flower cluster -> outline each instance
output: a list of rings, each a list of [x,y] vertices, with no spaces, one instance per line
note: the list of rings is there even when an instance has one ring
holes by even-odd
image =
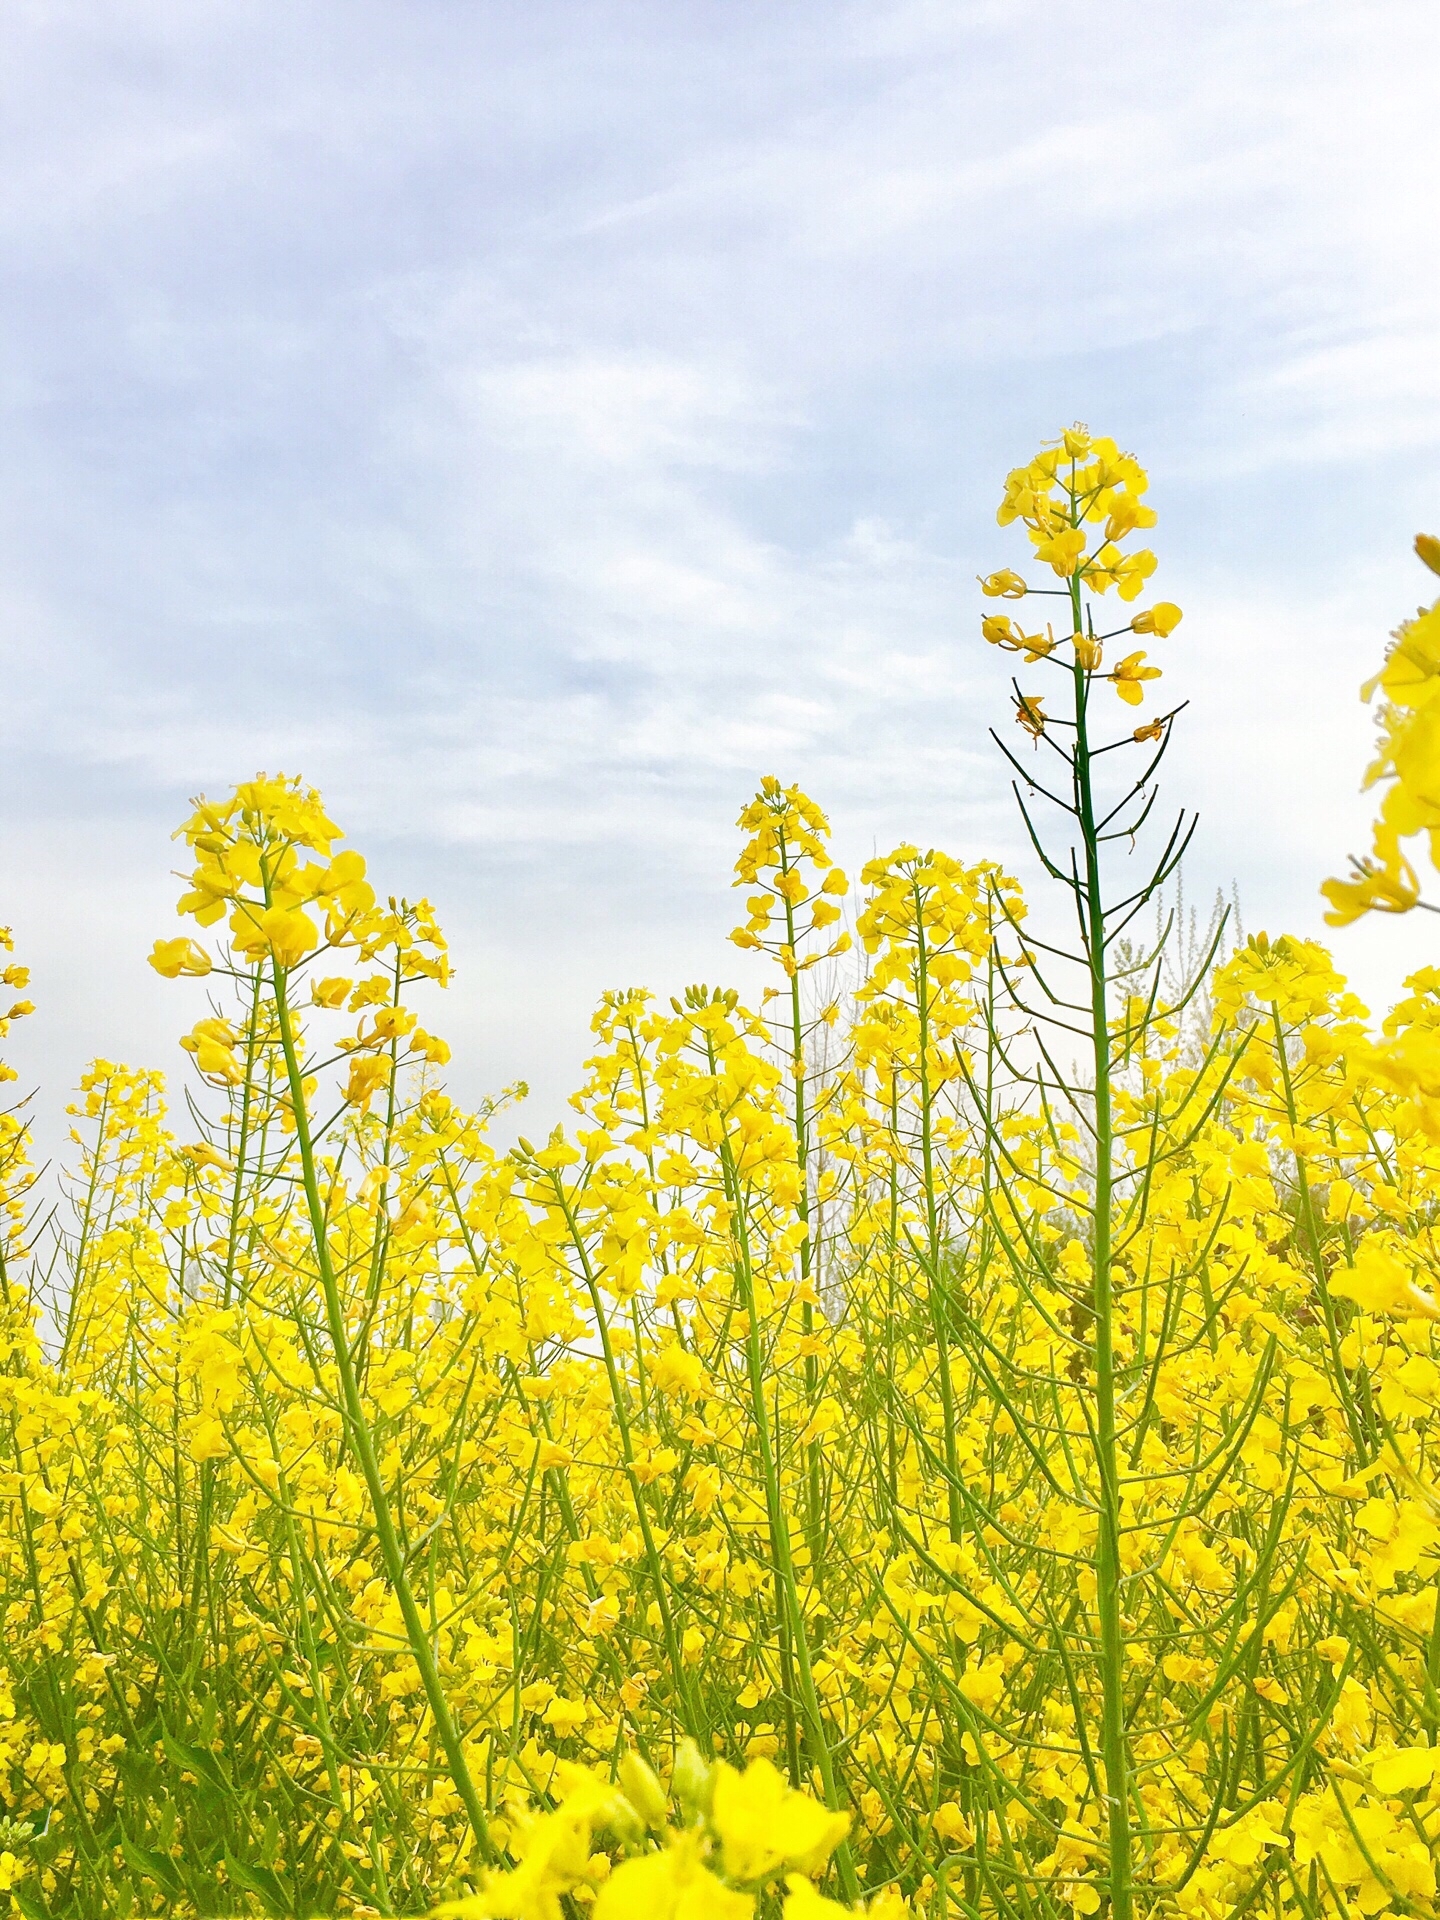
[[[1372,853],[1354,860],[1350,878],[1328,880],[1321,889],[1330,903],[1327,922],[1342,927],[1369,911],[1399,913],[1411,910],[1420,900],[1420,882],[1400,843],[1422,833],[1427,834],[1432,865],[1440,867],[1440,603],[1440,598],[1397,628],[1383,667],[1361,690],[1368,701],[1378,687],[1384,698],[1379,714],[1380,748],[1364,780],[1367,787],[1385,781],[1387,788],[1373,832]],[[1417,554],[1431,570],[1440,574],[1440,541],[1422,534],[1414,541]]]
[[[1137,598],[1156,569],[1156,556],[1147,548],[1123,553],[1122,545],[1134,532],[1155,526],[1157,514],[1143,502],[1149,478],[1132,455],[1120,453],[1114,442],[1077,425],[1041,449],[1029,465],[1010,472],[997,518],[1002,527],[1018,520],[1025,526],[1037,558],[1065,583],[1058,589],[1033,588],[1013,569],[1003,569],[981,579],[982,590],[987,597],[1017,600],[1036,593],[1057,593],[1069,603],[1071,632],[1058,638],[1050,622],[1043,632],[1025,632],[1010,615],[988,615],[982,621],[982,636],[993,645],[1020,655],[1028,665],[1047,658],[1067,664],[1086,680],[1103,676],[1127,705],[1141,705],[1145,683],[1162,677],[1143,650],[1132,650],[1103,673],[1105,643],[1115,634],[1096,634],[1092,620],[1082,616],[1082,592],[1104,595],[1113,587],[1124,602]],[[1181,621],[1181,610],[1171,602],[1160,602],[1135,614],[1118,632],[1167,637]],[[1037,696],[1017,696],[1017,721],[1037,738],[1043,733],[1047,717]],[[1136,737],[1158,737],[1158,728],[1150,727]]]

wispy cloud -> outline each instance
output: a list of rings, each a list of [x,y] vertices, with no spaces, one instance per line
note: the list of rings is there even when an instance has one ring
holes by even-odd
[[[587,997],[615,979],[725,970],[730,819],[760,773],[803,778],[832,809],[847,858],[906,836],[1022,856],[987,724],[1005,722],[1005,664],[975,643],[974,573],[1015,555],[992,521],[999,475],[1076,414],[1142,450],[1155,472],[1164,585],[1189,611],[1168,657],[1193,706],[1174,782],[1206,807],[1196,881],[1240,879],[1252,918],[1317,926],[1316,883],[1364,826],[1358,780],[1368,726],[1353,689],[1419,587],[1404,545],[1433,508],[1440,457],[1440,238],[1423,197],[1440,158],[1432,95],[1440,17],[1417,0],[1068,9],[1045,19],[996,0],[764,6],[757,0],[559,0],[549,7],[330,0],[283,12],[141,0],[86,14],[35,3],[0,24],[0,651],[7,902],[41,983],[30,1065],[58,1092],[90,1046],[155,1056],[175,1015],[142,966],[167,896],[168,831],[188,795],[270,766],[304,769],[396,884],[430,889],[455,925],[463,966],[449,1022],[474,1046],[473,1085],[528,1070],[552,1103],[581,1050]],[[1378,991],[1402,968],[1410,929],[1346,937]]]

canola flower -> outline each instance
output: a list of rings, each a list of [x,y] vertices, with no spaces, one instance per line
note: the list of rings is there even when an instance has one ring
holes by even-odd
[[[1325,881],[1322,891],[1331,904],[1325,918],[1332,925],[1345,926],[1370,911],[1404,913],[1422,904],[1420,882],[1401,842],[1427,834],[1432,865],[1440,865],[1440,707],[1440,602],[1440,598],[1397,627],[1381,670],[1361,690],[1366,701],[1379,689],[1384,699],[1378,715],[1379,749],[1363,783],[1368,788],[1384,781],[1386,790],[1374,828],[1371,854],[1353,859],[1351,877]],[[1414,541],[1416,554],[1432,572],[1440,573],[1440,541],[1421,533]]]
[[[363,862],[300,779],[263,775],[191,814],[181,926],[151,956],[182,1008],[182,1081],[100,1060],[80,1080],[66,1212],[38,1208],[21,1108],[0,1118],[0,1892],[22,1916],[424,1913],[544,1920],[817,1920],[858,1909],[892,1920],[1064,1920],[1071,1914],[1342,1916],[1432,1912],[1440,1803],[1437,1195],[1440,1191],[1440,970],[1424,969],[1376,1026],[1317,944],[1280,936],[1211,947],[1181,990],[1129,932],[1184,850],[1187,820],[1138,861],[1177,708],[1154,701],[1181,613],[1154,601],[1109,631],[1095,607],[1141,601],[1158,563],[1132,539],[1157,524],[1138,462],[1076,427],[1007,480],[999,519],[1026,531],[1034,566],[989,575],[982,638],[1015,656],[1018,734],[1001,732],[1047,888],[1072,914],[1071,942],[995,863],[905,842],[842,874],[823,810],[796,786],[768,778],[740,814],[738,948],[774,985],[607,993],[566,1123],[506,1150],[446,1093],[431,1006],[451,967],[433,908],[376,895]],[[1035,594],[1062,617],[1016,621]]]

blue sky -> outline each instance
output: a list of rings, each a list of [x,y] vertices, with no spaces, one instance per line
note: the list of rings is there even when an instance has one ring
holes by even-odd
[[[1249,926],[1318,931],[1317,884],[1364,835],[1368,718],[1354,696],[1392,626],[1426,591],[1409,539],[1440,524],[1440,126],[1433,109],[1440,12],[1415,0],[1268,0],[1050,8],[958,1],[352,0],[118,0],[102,9],[17,0],[0,23],[0,642],[3,652],[4,899],[40,1005],[12,1046],[48,1131],[89,1054],[169,1066],[203,996],[147,972],[150,941],[174,931],[171,833],[191,796],[276,767],[314,780],[384,886],[435,898],[459,967],[448,1005],[423,1016],[456,1042],[458,1088],[472,1096],[523,1074],[537,1089],[524,1124],[541,1127],[574,1081],[591,1004],[605,986],[748,978],[727,931],[734,814],[763,773],[801,780],[830,810],[847,864],[905,838],[1019,860],[1019,838],[986,725],[1004,709],[1003,665],[979,642],[975,572],[1022,559],[1023,542],[993,524],[1003,472],[1076,417],[1134,449],[1152,470],[1160,589],[1188,614],[1163,663],[1191,704],[1169,791],[1202,809],[1190,890],[1237,882]],[[1436,949],[1420,919],[1338,935],[1337,950],[1373,999]]]

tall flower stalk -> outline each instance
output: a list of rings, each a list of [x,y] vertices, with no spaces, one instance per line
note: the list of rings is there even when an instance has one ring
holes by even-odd
[[[1063,1633],[1061,1651],[1073,1671],[1076,1653],[1089,1653],[1098,1676],[1099,1754],[1107,1841],[1099,1890],[1117,1920],[1133,1914],[1136,1842],[1146,1823],[1136,1787],[1132,1690],[1128,1659],[1137,1581],[1125,1569],[1126,1480],[1144,1432],[1124,1403],[1137,1379],[1144,1341],[1136,1337],[1150,1282],[1130,1283],[1119,1261],[1143,1218],[1161,1114],[1126,1129],[1132,1153],[1123,1172],[1117,1169],[1116,1078],[1174,1011],[1156,1004],[1163,959],[1158,951],[1145,958],[1148,992],[1111,971],[1115,944],[1180,864],[1194,826],[1181,814],[1151,865],[1137,877],[1128,862],[1155,803],[1155,774],[1169,743],[1174,711],[1109,737],[1097,701],[1107,684],[1127,707],[1138,708],[1159,672],[1138,649],[1106,667],[1105,649],[1122,635],[1168,635],[1181,620],[1179,608],[1162,601],[1110,631],[1097,632],[1093,599],[1115,589],[1122,602],[1136,599],[1156,566],[1153,552],[1123,550],[1128,536],[1155,523],[1144,469],[1110,442],[1076,426],[1009,477],[999,515],[1001,525],[1020,520],[1057,585],[1033,589],[1011,569],[982,582],[987,596],[1020,601],[1036,594],[1060,599],[1069,633],[1026,632],[1007,616],[987,616],[983,636],[998,647],[1056,671],[1058,697],[1014,688],[1015,720],[1047,759],[1039,771],[999,742],[1016,775],[1015,793],[1028,835],[1048,878],[1069,896],[1077,942],[1058,946],[1032,935],[1007,983],[1011,1005],[1033,1023],[1035,1059],[1015,1073],[1047,1117],[1057,1107],[1081,1117],[1089,1151],[1088,1179],[1067,1199],[1087,1220],[1089,1283],[1071,1290],[1067,1392],[1056,1378],[1052,1397],[1066,1437],[1082,1438],[1092,1462],[1082,1502],[1093,1509],[1094,1632]],[[1021,1288],[1038,1303],[1038,1248],[1008,1227],[1002,1238]],[[1058,1065],[1061,1036],[1086,1048],[1088,1077],[1078,1077]],[[1047,801],[1067,825],[1068,845],[1055,842],[1035,814],[1036,799]],[[1140,766],[1106,782],[1102,762],[1113,754],[1139,753]],[[1028,1428],[1037,1458],[1053,1453],[1053,1439],[1030,1415]],[[1174,1113],[1164,1116],[1168,1153],[1185,1150]],[[1117,882],[1107,852],[1121,848],[1129,870]],[[1174,1289],[1164,1303],[1168,1320],[1180,1302]],[[1061,1409],[1071,1404],[1078,1412],[1078,1433]]]

